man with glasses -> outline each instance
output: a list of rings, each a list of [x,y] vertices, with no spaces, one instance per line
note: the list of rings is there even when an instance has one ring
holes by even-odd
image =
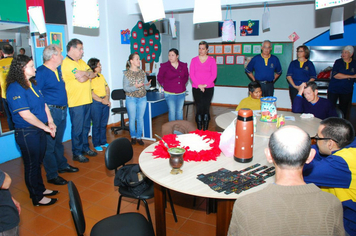
[[[356,141],[354,128],[350,122],[341,118],[332,117],[326,119],[321,122],[316,136],[311,139],[316,139],[316,145],[312,145],[316,151],[316,155],[312,162],[304,166],[303,173],[304,179],[306,183],[313,183],[320,187],[323,191],[328,192],[333,194],[342,202],[344,214],[344,225],[346,232],[350,235],[356,235]]]
[[[262,92],[263,97],[269,96],[273,96],[274,92],[274,82],[278,79],[282,72],[282,70],[279,59],[275,55],[271,55],[272,45],[269,40],[265,40],[262,44],[262,53],[253,57],[246,67],[245,71],[252,81],[257,81],[261,84]],[[253,75],[253,70],[255,72]]]

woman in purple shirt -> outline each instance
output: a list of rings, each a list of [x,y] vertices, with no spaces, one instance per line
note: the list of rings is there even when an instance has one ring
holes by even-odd
[[[164,89],[165,98],[167,103],[169,112],[168,116],[170,121],[179,120],[183,120],[183,110],[184,102],[185,98],[186,84],[188,80],[188,72],[187,63],[180,62],[178,58],[179,54],[177,49],[173,48],[169,50],[168,59],[170,60],[161,64],[157,78],[159,83]]]
[[[212,57],[208,56],[208,49],[209,47],[207,42],[201,41],[199,44],[199,56],[195,57],[191,60],[190,67],[190,76],[192,84],[193,95],[196,107],[196,120],[198,129],[207,130],[210,118],[209,112],[212,98],[214,93],[214,82],[216,78],[217,74],[217,67],[215,59]]]

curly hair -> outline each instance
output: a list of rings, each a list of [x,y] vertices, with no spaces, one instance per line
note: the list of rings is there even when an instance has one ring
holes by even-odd
[[[28,83],[27,83],[24,72],[24,68],[32,59],[29,57],[25,55],[19,55],[13,58],[10,68],[6,80],[7,85],[7,89],[11,83],[18,82],[24,89],[28,89],[29,87]],[[35,85],[37,84],[35,78],[36,77],[32,77],[29,81]]]

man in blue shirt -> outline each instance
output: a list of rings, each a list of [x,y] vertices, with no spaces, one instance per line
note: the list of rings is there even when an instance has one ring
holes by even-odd
[[[262,91],[262,96],[265,97],[269,96],[273,96],[274,92],[274,82],[278,79],[282,72],[282,69],[279,60],[275,55],[271,55],[272,45],[270,41],[266,40],[262,43],[262,53],[253,57],[246,67],[245,71],[250,78],[254,81],[258,81],[261,85]],[[253,75],[253,70],[255,72]]]
[[[43,54],[44,64],[37,69],[36,77],[39,88],[41,91],[50,110],[54,122],[57,127],[56,136],[53,138],[47,133],[47,144],[45,156],[43,162],[47,177],[47,182],[58,185],[62,185],[67,184],[67,181],[57,174],[59,173],[70,172],[77,172],[79,169],[69,165],[66,158],[64,156],[63,137],[66,126],[67,108],[67,96],[60,66],[64,57],[61,54],[61,50],[57,45],[51,44],[44,49]]]
[[[297,113],[311,113],[316,117],[322,120],[329,117],[337,117],[337,113],[335,108],[333,104],[328,99],[322,98],[318,96],[317,84],[312,81],[307,83],[303,83],[299,86],[299,90],[297,95],[294,99],[292,105],[292,112]],[[303,97],[304,94],[304,99]]]
[[[352,124],[348,121],[341,118],[332,117],[321,121],[317,135],[311,139],[316,139],[316,145],[311,146],[316,150],[316,154],[312,162],[304,166],[303,173],[304,179],[306,183],[313,183],[320,187],[323,191],[334,194],[343,204],[344,225],[346,232],[350,235],[356,235],[356,150],[356,145],[355,132]]]

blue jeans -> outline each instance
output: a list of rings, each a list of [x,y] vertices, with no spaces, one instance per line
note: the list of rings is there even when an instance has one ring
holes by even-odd
[[[183,109],[185,97],[185,93],[179,94],[172,94],[164,93],[165,97],[168,107],[168,115],[169,121],[179,120],[183,120]]]
[[[93,100],[93,102],[91,105],[91,110],[92,130],[92,140],[94,147],[100,146],[105,144],[107,143],[106,132],[106,127],[108,122],[109,112],[109,106],[105,105],[100,102]]]
[[[64,109],[56,108],[50,105],[48,105],[55,125],[57,126],[55,138],[52,138],[50,134],[46,132],[47,140],[47,145],[44,159],[43,160],[43,164],[46,172],[47,180],[48,180],[58,177],[58,170],[64,169],[69,166],[67,160],[64,156],[63,136],[65,131],[66,126],[67,108]]]
[[[9,130],[14,130],[14,124],[12,120],[12,114],[9,109],[7,101],[7,99],[2,98],[4,108],[7,118],[7,119]]]
[[[131,138],[136,138],[141,139],[143,130],[143,119],[147,102],[147,100],[146,96],[140,98],[127,96],[126,99],[126,106],[128,114],[129,120],[129,124],[130,134]],[[137,121],[137,130],[135,124]]]
[[[72,125],[71,133],[72,147],[72,151],[73,155],[77,156],[82,154],[84,152],[88,151],[89,149],[88,137],[90,129],[90,108],[91,104],[85,104],[87,105],[83,105],[75,107],[69,108],[69,112]]]
[[[46,135],[44,131],[36,127],[28,127],[28,128],[15,129],[15,139],[21,151],[22,157],[24,164],[25,178],[25,182],[31,197],[33,204],[37,204],[43,197],[43,192],[46,190],[43,181],[41,173],[41,164],[43,160],[45,154],[46,144]]]

